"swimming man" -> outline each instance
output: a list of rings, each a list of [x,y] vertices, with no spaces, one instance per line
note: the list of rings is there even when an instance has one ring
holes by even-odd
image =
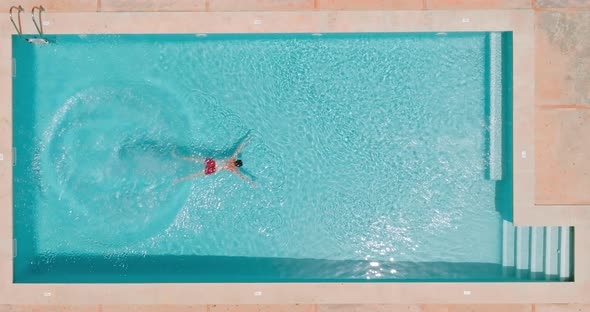
[[[225,170],[229,171],[235,174],[243,180],[249,183],[254,187],[256,187],[255,183],[240,173],[238,168],[243,166],[243,161],[237,158],[242,150],[250,140],[250,136],[235,150],[231,157],[221,160],[216,161],[215,159],[208,157],[204,159],[196,157],[181,157],[177,155],[175,150],[173,150],[173,155],[184,160],[199,163],[203,163],[205,167],[203,171],[196,172],[194,173],[176,180],[175,183],[182,182],[191,179],[214,174],[220,171]]]

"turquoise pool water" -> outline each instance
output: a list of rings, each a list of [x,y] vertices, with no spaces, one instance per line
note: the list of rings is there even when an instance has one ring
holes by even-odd
[[[12,44],[17,69],[14,81],[14,144],[17,156],[14,171],[14,224],[18,255],[15,259],[15,282],[220,282],[289,281],[494,280],[511,279],[501,271],[501,219],[511,215],[510,118],[505,107],[502,126],[505,148],[501,158],[501,180],[491,180],[489,33],[442,34],[222,35],[147,35],[53,36],[49,45],[31,45],[15,37]],[[253,137],[242,153],[243,172],[258,184],[255,189],[228,172],[175,184],[175,179],[203,169],[202,165],[178,160],[171,153],[224,158],[247,136]],[[508,39],[502,48],[511,51]],[[503,53],[508,62],[512,52]],[[503,74],[510,77],[510,66]]]

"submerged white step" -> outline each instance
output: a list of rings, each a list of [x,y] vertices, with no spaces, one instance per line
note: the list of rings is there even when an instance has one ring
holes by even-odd
[[[570,227],[563,226],[559,228],[559,241],[560,239],[559,246],[559,273],[560,279],[570,279],[571,275],[571,269],[570,246]]]
[[[521,227],[516,227],[516,248],[515,252],[516,262],[516,266],[517,270],[529,270],[529,263],[530,241],[530,228],[525,226]]]
[[[490,116],[489,132],[490,137],[489,142],[490,146],[489,157],[489,172],[491,180],[502,180],[502,89],[502,34],[498,32],[492,32],[489,37],[490,59],[490,86],[489,84]]]
[[[515,267],[515,228],[511,222],[504,220],[503,223],[503,227],[502,250],[502,263],[503,267]]]
[[[558,255],[559,241],[559,227],[545,227],[545,268],[544,270],[546,275],[558,275],[558,263],[559,259]]]
[[[533,273],[538,273],[543,272],[544,254],[544,227],[532,227],[530,237],[530,271]]]

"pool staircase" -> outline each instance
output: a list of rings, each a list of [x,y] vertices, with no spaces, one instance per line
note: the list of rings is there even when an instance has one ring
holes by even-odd
[[[38,37],[28,38],[24,38],[27,42],[35,44],[47,44],[50,42],[45,38],[43,38],[44,34],[43,31],[42,12],[45,12],[44,6],[34,6],[31,11],[31,17],[34,25],[38,33]],[[22,27],[21,18],[20,14],[25,11],[20,4],[19,6],[11,6],[9,10],[9,15],[11,22],[17,33],[19,37],[22,37]],[[15,22],[13,13],[14,14],[15,9],[17,14],[17,22]],[[35,12],[38,12],[36,17]]]
[[[565,226],[550,226],[544,227],[514,226],[510,221],[503,221],[502,258],[502,264],[504,272],[506,276],[515,276],[516,279],[526,279],[555,281],[559,280],[564,281],[569,281],[573,279],[573,228]]]

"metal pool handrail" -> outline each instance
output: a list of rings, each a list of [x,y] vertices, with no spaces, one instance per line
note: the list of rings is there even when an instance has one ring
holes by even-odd
[[[22,27],[21,22],[20,13],[24,11],[24,10],[20,4],[17,8],[17,6],[11,6],[9,12],[11,22],[13,25],[19,36],[23,35],[22,34]],[[18,14],[17,13],[18,23],[18,27],[14,21],[13,16],[13,10],[16,9]]]
[[[32,8],[31,12],[31,16],[34,24],[39,34],[39,35],[43,35],[43,27],[41,13],[45,11],[45,10],[41,4],[40,6],[36,6]],[[41,24],[40,28],[35,18],[35,9],[39,10],[38,11],[39,23]]]

